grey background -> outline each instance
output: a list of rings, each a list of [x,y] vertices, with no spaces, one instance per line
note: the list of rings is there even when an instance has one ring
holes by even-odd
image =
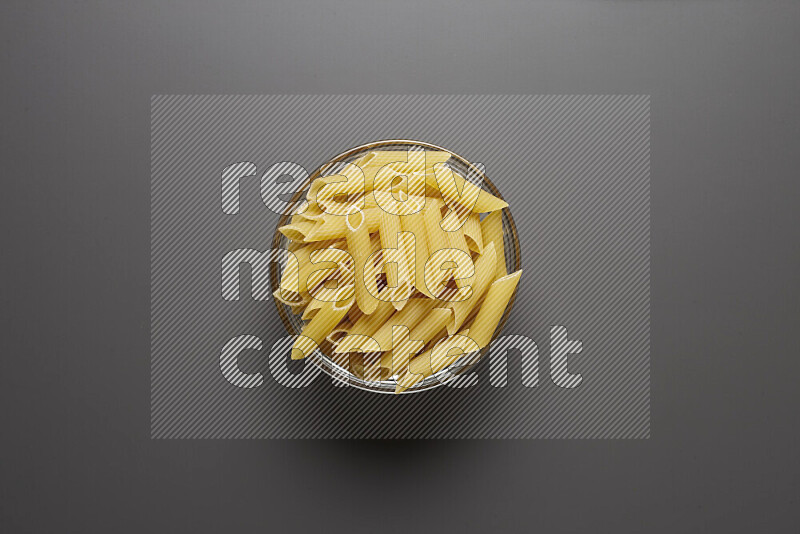
[[[181,96],[153,96],[151,158],[151,428],[153,437],[294,438],[491,438],[514,437],[581,438],[645,438],[649,436],[650,276],[649,98],[641,95],[488,95],[371,95]],[[289,389],[272,378],[267,359],[273,344],[287,335],[271,297],[263,302],[251,298],[252,269],[240,267],[240,300],[227,302],[221,295],[221,259],[230,251],[246,248],[268,251],[280,216],[266,208],[259,193],[260,178],[274,162],[293,161],[312,172],[336,154],[378,139],[418,139],[443,147],[484,166],[488,177],[509,202],[517,231],[523,271],[512,312],[501,334],[525,336],[539,345],[539,387],[522,387],[519,344],[508,356],[509,385],[498,389],[489,384],[488,358],[477,368],[478,386],[462,389],[444,387],[417,395],[379,395],[333,386],[329,377],[320,375],[307,389]],[[550,378],[550,325],[561,325],[584,345],[581,353],[569,357],[569,372],[583,375],[577,389],[560,388]],[[262,351],[243,351],[237,359],[243,372],[267,375],[261,387],[246,390],[231,385],[220,372],[220,352],[228,339],[251,334],[263,341]],[[240,210],[235,216],[222,212],[221,170],[242,160],[257,165],[255,176],[239,180]],[[301,369],[305,362],[289,362],[290,371]],[[291,352],[284,346],[282,361],[287,362]],[[492,352],[500,359],[505,352],[498,347]]]
[[[2,447],[0,516],[4,530],[15,532],[165,531],[349,530],[511,530],[653,532],[726,530],[792,532],[798,529],[797,390],[798,259],[797,186],[799,5],[792,2],[562,2],[542,4],[512,3],[190,3],[5,2],[1,5],[3,94],[2,143],[4,168],[3,227]],[[426,441],[422,442],[156,441],[149,439],[148,283],[149,101],[153,93],[628,93],[652,95],[652,432],[650,441]]]

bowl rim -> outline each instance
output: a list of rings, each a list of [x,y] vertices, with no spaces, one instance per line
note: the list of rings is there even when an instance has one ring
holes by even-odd
[[[328,169],[334,164],[344,161],[361,152],[379,149],[386,146],[409,145],[425,149],[446,152],[463,164],[476,175],[482,177],[482,187],[488,188],[489,192],[500,199],[505,200],[495,185],[482,170],[473,165],[469,160],[446,148],[426,142],[408,139],[387,139],[367,143],[349,149],[327,160],[315,169],[293,195],[282,214],[275,228],[271,245],[273,250],[281,248],[284,237],[277,229],[287,223],[299,202],[303,201],[306,193],[312,182],[321,176],[322,172]],[[430,377],[399,394],[412,394],[430,390],[443,385],[478,365],[482,362],[492,343],[502,331],[514,306],[519,285],[517,286],[492,336],[491,342],[478,353],[477,357],[466,355]],[[307,357],[319,368],[332,378],[355,388],[372,393],[398,395],[394,391],[369,387],[360,383],[360,379],[351,373],[340,371],[318,356],[317,352],[325,352],[321,346]],[[509,206],[502,209],[504,225],[507,220],[515,255],[515,263],[511,272],[515,272],[521,269],[521,258],[519,240],[516,226]],[[300,335],[287,313],[287,306],[273,297],[274,304],[285,329],[290,335]],[[279,286],[279,266],[277,262],[270,262],[269,271],[270,291],[274,292]],[[449,377],[441,379],[437,376],[457,365],[459,361],[467,358],[471,360],[454,372],[449,372]],[[423,386],[430,378],[434,380]]]

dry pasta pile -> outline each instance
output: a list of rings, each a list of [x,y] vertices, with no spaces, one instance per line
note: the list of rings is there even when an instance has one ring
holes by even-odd
[[[508,203],[478,187],[445,164],[451,155],[445,151],[372,151],[353,162],[324,169],[322,177],[315,179],[287,225],[278,228],[289,240],[289,258],[274,296],[307,321],[292,349],[292,359],[302,359],[319,347],[336,362],[363,380],[374,381],[395,377],[398,394],[488,344],[518,284],[521,271],[507,274],[501,211]]]

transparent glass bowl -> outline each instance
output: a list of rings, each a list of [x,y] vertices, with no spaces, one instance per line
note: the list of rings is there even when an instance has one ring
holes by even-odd
[[[447,152],[452,155],[447,165],[464,176],[482,176],[482,188],[495,196],[503,198],[499,191],[483,172],[464,158],[444,148],[420,141],[404,140],[382,140],[351,149],[333,158],[320,168],[331,169],[338,163],[352,162],[368,152],[378,150],[431,150]],[[378,393],[395,393],[396,380],[394,376],[381,381],[361,379],[331,359],[332,346],[325,342],[308,358],[331,377],[363,390]],[[403,393],[412,393],[426,391],[441,385],[474,367],[488,350],[488,346],[478,354],[465,355],[447,368],[416,384]],[[517,232],[509,206],[503,210],[503,229],[505,255],[509,273],[519,270],[521,263],[520,250]],[[288,239],[276,229],[288,223],[292,213],[305,198],[310,185],[320,174],[319,168],[291,199],[275,230],[272,245],[273,249],[287,249]],[[299,335],[305,323],[299,315],[294,315],[289,306],[273,298],[280,317],[288,333],[292,335]],[[516,292],[514,293],[493,335],[493,340],[500,334],[513,308]],[[278,288],[280,277],[279,266],[273,262],[270,267],[270,283],[273,292]]]

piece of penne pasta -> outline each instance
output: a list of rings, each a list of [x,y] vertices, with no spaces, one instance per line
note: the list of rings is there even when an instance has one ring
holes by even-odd
[[[403,326],[412,329],[421,321],[430,319],[429,314],[435,314],[438,316],[451,316],[451,310],[446,310],[447,313],[440,312],[433,308],[439,303],[436,299],[420,298],[412,298],[408,303],[403,310],[399,311],[385,320],[377,331],[372,336],[378,343],[382,350],[390,350],[392,347],[392,328],[395,326]]]
[[[458,173],[451,170],[443,164],[437,164],[434,168],[434,172],[426,174],[426,183],[428,187],[438,190],[449,209],[457,212],[461,211],[479,213],[493,212],[509,206],[506,202],[479,187]]]
[[[471,287],[472,291],[470,297],[464,300],[451,303],[449,306],[453,311],[452,321],[448,323],[447,328],[448,334],[452,335],[458,331],[467,319],[470,313],[476,306],[495,278],[496,266],[496,257],[494,243],[491,243],[486,247],[483,255],[479,256],[475,264],[475,277],[474,282]]]
[[[465,258],[471,258],[471,252],[467,244],[464,234],[463,227],[454,230],[445,232],[448,240],[449,248],[463,252]],[[471,280],[469,272],[474,272],[474,270],[469,268],[469,265],[462,265],[454,256],[453,260],[462,268],[454,273],[455,285],[460,288],[470,284]]]
[[[374,189],[375,176],[383,170],[390,170],[390,164],[407,161],[408,151],[378,151],[352,162],[327,169],[323,172],[331,172],[335,169],[336,174],[327,174],[324,182],[312,189],[313,197],[316,201],[338,197],[342,195],[363,195]]]
[[[464,356],[473,355],[479,352],[479,348],[467,329],[457,334],[446,338],[427,351],[411,359],[404,373],[398,378],[396,386],[396,394],[404,391],[416,384],[446,368]]]
[[[292,223],[278,228],[279,231],[289,239],[295,241],[305,241],[308,234],[316,227],[317,223],[314,221],[301,221],[303,222]]]
[[[419,155],[423,152],[418,151],[415,155],[413,150],[409,157],[409,161],[405,163],[395,163],[390,166],[394,170],[409,175],[417,175],[424,182],[426,190],[428,187],[428,175],[433,176],[437,165],[442,164],[449,160],[451,156],[449,153],[438,151],[424,151],[425,156],[424,163]],[[438,193],[438,187],[433,187],[437,192],[435,196],[440,196]],[[435,178],[431,183],[435,183]]]
[[[305,325],[300,334],[294,343],[291,352],[291,359],[295,360],[302,359],[306,357],[318,348],[319,344],[326,338],[342,320],[353,303],[353,299],[350,298],[345,300],[336,302],[325,302],[320,309],[309,322]]]
[[[397,215],[402,216],[408,215],[422,211],[425,207],[428,199],[424,194],[424,190],[419,194],[414,194],[408,195],[405,191],[401,190],[395,193],[387,191],[373,191],[372,196],[375,200],[376,206],[386,212]]]
[[[398,246],[399,256],[398,261],[399,269],[399,275],[398,286],[391,291],[393,305],[398,310],[402,310],[407,304],[414,291],[416,266],[414,257],[415,251],[415,239],[413,235],[408,233],[401,233],[398,237]]]
[[[503,233],[502,211],[497,211],[487,215],[481,222],[481,230],[484,246],[494,242],[497,256],[497,270],[495,278],[501,278],[507,275],[507,270],[505,252],[505,243]]]
[[[427,201],[423,216],[428,247],[428,256],[426,259],[426,264],[437,252],[445,250],[449,248],[449,241],[446,234],[441,227],[441,208],[442,204],[439,199],[432,198]],[[439,296],[442,290],[442,286],[446,281],[450,279],[452,273],[447,270],[441,269],[437,266],[434,270],[423,269],[423,278],[427,291],[434,296]]]
[[[344,218],[348,230],[346,237],[348,249],[353,258],[354,268],[356,304],[363,313],[370,314],[374,312],[379,302],[375,296],[378,292],[374,269],[367,261],[370,257],[371,247],[369,231],[365,211],[355,210]]]
[[[355,325],[358,321],[364,314],[356,305],[355,307],[351,307],[348,313],[347,317],[351,324]]]
[[[390,302],[380,302],[375,310],[371,315],[363,314],[354,324],[349,333],[352,338],[348,336],[339,341],[334,350],[335,353],[344,353],[352,351],[357,340],[354,336],[363,336],[372,337],[375,333],[395,311],[395,310]]]
[[[422,212],[418,212],[413,214],[401,217],[401,226],[403,231],[413,234],[415,240],[414,261],[414,284],[415,288],[427,296],[433,298],[432,294],[427,288],[425,281],[425,264],[429,256],[428,245],[425,228],[425,223]]]
[[[296,315],[302,313],[307,305],[311,302],[310,296],[307,294],[299,294],[279,288],[272,293],[274,297],[277,301],[281,302],[290,308],[292,313]]]
[[[363,196],[354,197],[351,201],[342,202],[332,199],[324,199],[317,202],[320,207],[320,212],[319,216],[315,215],[311,217],[306,217],[310,220],[316,220],[322,217],[323,214],[336,215],[345,215],[350,212],[353,208],[362,209],[368,209],[378,207],[378,203],[374,194],[371,192]]]
[[[331,331],[332,332],[325,337],[327,341],[332,344],[336,344],[340,339],[344,338],[352,327],[352,324],[346,319],[345,319]]]
[[[497,326],[517,287],[522,272],[521,270],[494,281],[490,286],[483,302],[470,330],[470,336],[480,348],[487,346],[490,342]]]
[[[344,298],[343,294],[338,294],[341,288],[354,285],[354,259],[348,251],[332,247],[315,250],[310,254],[310,261],[316,270],[309,273],[306,283],[309,292],[316,300],[329,301]]]
[[[326,213],[318,220],[313,228],[305,237],[305,241],[310,242],[344,238],[348,232],[346,220],[346,216],[328,214]],[[366,224],[369,234],[377,231],[381,212],[380,208],[370,208],[363,210],[366,218]]]
[[[468,249],[479,254],[483,253],[484,244],[482,234],[480,219],[479,215],[476,213],[472,213],[465,223],[463,231]]]
[[[463,300],[471,294],[470,286],[475,273],[474,263],[468,253],[455,248],[449,248],[432,253],[425,266],[425,282],[429,291],[435,295],[437,299],[451,302]]]
[[[400,217],[382,210],[379,219],[379,231],[380,245],[384,252],[384,257],[387,250],[398,250],[398,255],[402,254],[398,248],[398,234],[402,231]],[[397,258],[398,261],[392,262],[390,266],[384,258],[384,267],[386,271],[387,284],[391,287],[396,287],[398,283],[400,271],[404,266],[405,262],[405,258]]]
[[[445,232],[441,227],[441,219],[442,221],[441,211],[442,203],[440,199],[434,198],[428,198],[423,213],[423,217],[428,245],[428,251],[430,256],[437,251],[445,249],[449,247],[449,243]]]
[[[404,371],[410,359],[415,355],[422,351],[425,345],[425,341],[421,339],[416,339],[415,336],[420,335],[419,331],[415,332],[403,326],[394,326],[392,330],[392,350],[382,353],[379,365],[389,376],[397,375]],[[415,328],[415,330],[420,330],[419,323]]]
[[[333,248],[340,249],[344,247],[344,241],[337,241],[324,241],[310,244],[306,244],[291,253],[295,256],[290,256],[282,275],[279,288],[297,293],[306,293],[308,287],[307,282],[312,273],[318,270],[336,266],[331,264],[321,265],[313,264],[310,259],[312,253],[318,250],[328,248]]]
[[[452,316],[452,311],[445,308],[434,308],[423,321],[416,321],[416,325],[410,329],[410,333],[406,335],[401,334],[406,329],[393,326],[393,334],[401,333],[398,339],[392,339],[391,350],[383,355],[381,366],[395,374],[399,373],[404,370],[411,358],[416,354],[439,333],[446,330],[446,326]]]
[[[305,321],[311,320],[322,307],[325,302],[320,300],[312,299],[305,308],[301,317]]]
[[[330,199],[336,200],[340,202],[355,203],[357,208],[363,208],[363,197],[367,192],[365,182],[365,174],[363,168],[352,163],[345,163],[336,166],[334,173],[326,175],[323,183],[314,190],[314,200],[320,204],[323,200]]]

